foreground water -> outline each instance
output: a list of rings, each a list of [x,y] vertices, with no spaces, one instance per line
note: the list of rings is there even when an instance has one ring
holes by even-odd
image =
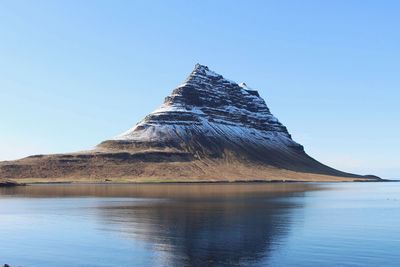
[[[34,266],[187,266],[400,266],[400,183],[352,183],[308,184],[294,183],[290,184],[254,184],[134,185],[40,185],[0,189],[0,265],[6,263],[15,266],[29,267]]]

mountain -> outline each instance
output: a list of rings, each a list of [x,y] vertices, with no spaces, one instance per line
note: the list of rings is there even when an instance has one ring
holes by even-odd
[[[89,180],[134,181],[205,181],[294,180],[310,181],[369,180],[380,179],[374,176],[363,176],[342,172],[322,164],[306,154],[303,147],[292,139],[286,127],[273,115],[257,91],[250,88],[244,83],[238,84],[212,71],[206,66],[197,64],[187,79],[167,96],[162,105],[129,130],[109,140],[104,141],[92,150],[66,154],[44,155],[36,155],[19,160],[0,163],[0,178],[30,178],[34,180],[49,179],[56,181],[85,181]]]

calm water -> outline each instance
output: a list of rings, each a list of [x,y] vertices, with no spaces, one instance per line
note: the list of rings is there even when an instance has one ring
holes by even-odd
[[[0,189],[0,265],[7,263],[13,266],[69,266],[288,266],[400,266],[400,183],[358,183],[295,184],[178,185],[39,185],[4,189]]]

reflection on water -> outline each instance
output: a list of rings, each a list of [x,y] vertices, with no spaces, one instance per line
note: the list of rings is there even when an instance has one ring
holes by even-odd
[[[268,251],[272,249],[273,244],[279,243],[279,239],[287,233],[292,219],[290,215],[291,210],[299,205],[278,200],[276,197],[280,195],[288,195],[308,188],[295,188],[278,186],[275,191],[269,186],[246,186],[242,188],[221,186],[222,192],[222,197],[217,197],[214,185],[210,187],[210,192],[200,186],[201,190],[190,189],[186,192],[178,188],[175,197],[180,196],[179,198],[162,201],[157,201],[141,203],[124,203],[117,202],[99,209],[99,215],[105,224],[105,229],[120,231],[133,238],[143,240],[148,242],[165,253],[164,266],[179,266],[183,264],[192,266],[209,265],[241,266],[259,262],[263,258],[268,256]],[[249,193],[253,192],[254,196]]]
[[[400,221],[400,216],[392,215],[400,206],[392,197],[399,193],[399,186],[395,187],[370,184],[263,184],[219,184],[77,185],[40,185],[0,189],[0,265],[4,263],[25,266],[308,266],[336,266],[338,262],[343,266],[395,266],[400,260],[394,247],[400,244],[400,232],[389,225]],[[380,186],[382,195],[370,194]],[[379,219],[380,227],[373,221]],[[373,256],[374,252],[384,256]]]
[[[173,184],[81,184],[77,185],[69,184],[61,184],[35,185],[18,187],[0,188],[0,195],[32,197],[85,197],[89,196],[98,197],[107,197],[162,198],[175,199],[179,198],[198,199],[203,199],[211,197],[223,198],[226,197],[230,199],[245,196],[258,197],[269,197],[313,190],[318,190],[322,189],[315,184],[295,183],[264,183],[206,184],[178,184]]]

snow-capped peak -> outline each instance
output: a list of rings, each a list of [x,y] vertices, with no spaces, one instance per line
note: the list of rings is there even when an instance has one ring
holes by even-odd
[[[236,138],[269,142],[273,139],[280,144],[296,144],[291,138],[285,126],[280,123],[270,112],[264,101],[259,95],[257,91],[251,89],[244,83],[239,84],[225,79],[222,75],[210,70],[207,66],[196,64],[194,69],[184,83],[179,86],[166,98],[162,106],[147,116],[136,126],[116,138],[118,140],[157,140],[167,136],[171,137],[172,132],[177,133],[179,139],[190,138],[186,135],[198,134],[203,135],[217,135],[222,139],[224,135],[231,140]]]
[[[207,66],[203,65],[197,63],[191,74],[189,75],[188,79],[199,77],[204,78],[219,79],[223,79],[223,76],[215,72],[210,70]]]

